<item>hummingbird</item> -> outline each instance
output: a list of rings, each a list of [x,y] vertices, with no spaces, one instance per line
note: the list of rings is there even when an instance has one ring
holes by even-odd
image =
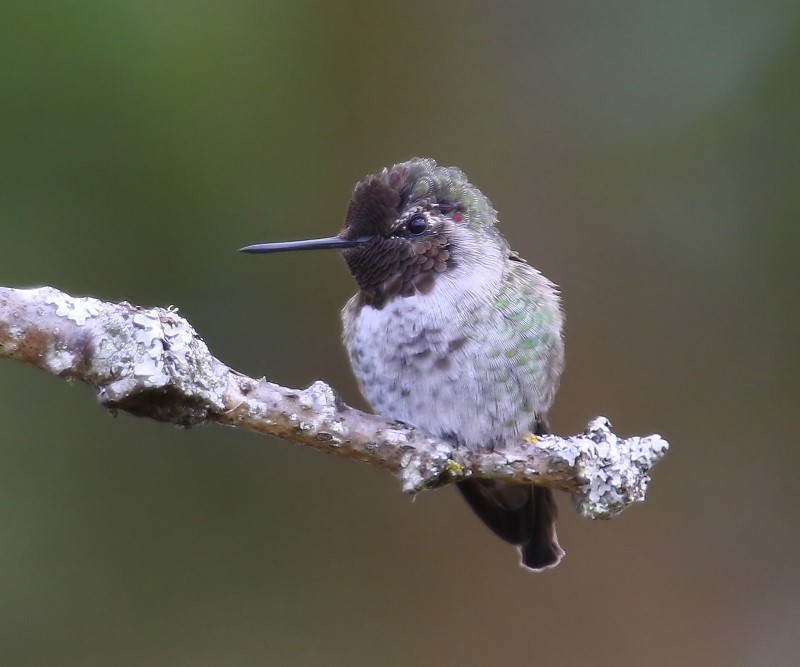
[[[253,254],[321,248],[338,248],[359,288],[342,310],[344,344],[360,389],[374,410],[385,417],[401,420],[464,447],[487,451],[500,450],[526,436],[550,433],[547,418],[563,367],[563,317],[557,287],[516,253],[497,229],[497,214],[488,198],[456,167],[439,166],[433,159],[415,158],[370,175],[356,185],[339,235],[327,238],[251,245],[240,250]],[[497,536],[519,549],[522,567],[537,571],[556,566],[564,555],[556,534],[557,507],[550,488],[469,477],[456,485],[469,506]]]

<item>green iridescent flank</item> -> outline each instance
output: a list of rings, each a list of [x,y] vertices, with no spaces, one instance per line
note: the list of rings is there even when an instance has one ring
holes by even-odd
[[[511,301],[509,297],[506,293],[501,293],[497,298],[495,302],[495,308],[502,310],[509,308],[511,304]]]
[[[492,307],[493,316],[491,344],[487,351],[490,373],[496,385],[506,387],[507,400],[517,405],[518,409],[527,414],[535,411],[527,394],[519,391],[520,377],[543,382],[549,358],[558,342],[552,325],[558,315],[556,302],[544,302],[537,290],[532,288],[531,272],[536,271],[524,262],[509,262]]]

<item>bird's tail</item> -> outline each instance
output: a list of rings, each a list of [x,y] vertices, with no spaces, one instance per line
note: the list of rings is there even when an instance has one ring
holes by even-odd
[[[472,479],[456,484],[466,501],[482,521],[500,538],[519,548],[522,565],[532,570],[537,571],[556,566],[564,555],[557,538],[556,529],[557,507],[550,488],[483,479]]]

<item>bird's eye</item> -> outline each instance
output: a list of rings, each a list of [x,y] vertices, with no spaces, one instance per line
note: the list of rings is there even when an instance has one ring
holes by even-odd
[[[419,235],[426,231],[428,224],[427,219],[423,216],[415,216],[409,220],[407,224],[407,228],[410,233],[414,235]]]

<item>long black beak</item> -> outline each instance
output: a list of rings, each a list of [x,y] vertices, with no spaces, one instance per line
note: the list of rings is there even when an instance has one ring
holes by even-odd
[[[284,242],[266,243],[251,245],[239,249],[240,252],[251,253],[273,253],[299,250],[318,249],[345,248],[353,247],[369,241],[372,237],[361,237],[354,239],[345,239],[338,236],[333,237]]]

